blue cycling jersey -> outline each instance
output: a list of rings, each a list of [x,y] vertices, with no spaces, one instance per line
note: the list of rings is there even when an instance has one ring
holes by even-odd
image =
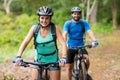
[[[82,29],[84,28],[82,27],[84,27],[85,31],[91,30],[89,23],[85,20],[81,20],[79,20],[79,22],[75,22],[72,18],[72,20],[69,20],[65,22],[63,29],[64,32],[65,30],[68,34],[68,39],[67,44],[68,42],[68,47],[72,47],[83,46],[84,45],[84,41],[83,36],[84,38],[84,33]],[[80,21],[82,21],[82,22],[84,26],[83,26],[80,24]],[[70,30],[69,31],[69,29],[70,29]]]

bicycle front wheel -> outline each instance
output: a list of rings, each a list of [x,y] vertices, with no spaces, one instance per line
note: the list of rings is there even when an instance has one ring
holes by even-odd
[[[81,75],[82,80],[87,80],[87,72],[86,65],[84,61],[81,61],[81,73],[82,77]]]

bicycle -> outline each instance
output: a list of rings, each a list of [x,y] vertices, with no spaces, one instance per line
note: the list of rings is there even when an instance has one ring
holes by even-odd
[[[86,59],[83,55],[81,50],[86,48],[90,48],[93,46],[91,45],[84,45],[86,46],[81,46],[77,48],[78,52],[79,53],[75,55],[74,62],[75,63],[73,68],[72,71],[72,76],[74,80],[87,80],[87,70]]]
[[[31,62],[21,61],[20,67],[21,66],[26,67],[30,67],[30,65],[35,65],[39,66],[38,73],[39,73],[38,76],[38,80],[46,80],[50,80],[50,78],[48,74],[48,68],[52,66],[59,66],[59,63],[57,62],[47,63],[43,63]],[[45,75],[43,79],[43,76],[43,72],[45,72]],[[12,62],[15,63],[15,61]],[[44,79],[44,78],[45,78],[46,79]]]

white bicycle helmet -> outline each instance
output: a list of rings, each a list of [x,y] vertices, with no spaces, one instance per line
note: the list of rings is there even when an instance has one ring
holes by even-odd
[[[39,16],[44,15],[52,16],[53,14],[53,13],[52,9],[46,6],[42,6],[44,7],[40,7],[37,12],[38,17]]]
[[[72,14],[74,12],[80,12],[81,14],[82,10],[78,7],[73,7],[71,10]]]

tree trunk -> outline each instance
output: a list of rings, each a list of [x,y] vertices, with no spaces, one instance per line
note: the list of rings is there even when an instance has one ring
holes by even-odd
[[[80,0],[80,3],[82,3],[84,8],[86,5],[86,0]],[[86,9],[82,8],[82,19],[85,19],[85,14],[84,16],[85,12],[84,10]]]
[[[98,2],[95,0],[91,9],[90,14],[90,20],[89,18],[90,23],[96,23],[97,21],[97,16],[98,6]]]
[[[90,0],[87,0],[86,4],[87,3],[86,7],[87,7],[86,11],[87,9],[86,14],[86,20],[89,21],[90,13]]]
[[[10,13],[10,9],[9,6],[5,6],[4,8],[7,15],[8,14]]]
[[[112,10],[112,20],[113,28],[116,29],[117,29],[117,0],[113,0],[113,5],[111,6]]]
[[[10,12],[10,5],[12,1],[13,0],[4,0],[3,6],[6,13],[7,14],[11,13]]]
[[[91,23],[93,23],[97,22],[97,14],[98,6],[98,2],[99,1],[95,0],[94,1],[91,7],[90,6],[90,0],[87,0],[87,12],[86,10],[87,14],[86,12],[87,16],[86,14],[86,20]]]
[[[87,13],[86,20],[88,20],[88,22],[93,23],[97,22],[97,16],[98,4],[97,0],[94,0],[94,1],[91,8],[90,7],[90,0],[87,0],[87,11],[86,15]]]

